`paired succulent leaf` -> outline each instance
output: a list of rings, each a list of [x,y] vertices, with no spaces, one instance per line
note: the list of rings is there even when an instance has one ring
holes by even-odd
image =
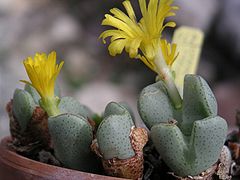
[[[197,175],[211,167],[218,160],[221,150],[223,146],[226,135],[227,127],[225,120],[218,116],[199,120],[194,122],[191,135],[186,137],[181,130],[176,124],[160,123],[152,127],[151,132],[151,137],[153,141],[156,148],[168,166],[178,175],[185,177],[189,175]]]
[[[37,105],[38,107],[39,105],[40,96],[38,93],[35,89],[35,88],[28,84],[26,84],[24,88],[24,90],[20,89],[16,89],[14,93],[13,100],[13,113],[21,128],[21,130],[22,132],[26,130],[27,126],[30,121],[33,114],[33,112]],[[58,86],[56,86],[55,91],[56,95],[59,96],[60,96],[60,91]]]
[[[118,104],[122,106],[128,111],[131,116],[132,120],[136,119],[135,118],[133,110],[131,108],[128,103],[124,102],[119,102]]]
[[[63,114],[53,117],[49,117],[49,130],[53,143],[54,150],[55,154],[58,159],[63,165],[67,167],[84,171],[96,172],[98,168],[97,169],[96,158],[95,160],[94,155],[90,150],[90,146],[92,142],[93,137],[92,128],[84,117],[66,113],[67,114]]]
[[[59,106],[58,106],[62,114],[63,113],[69,113],[77,115],[80,115],[87,119],[88,118],[89,118],[93,116],[93,112],[86,106],[81,104],[80,102],[75,99],[71,97],[62,97],[60,101]]]
[[[167,97],[167,93],[162,83],[158,82],[145,88],[141,94],[139,101],[139,110],[142,118],[149,128],[151,128],[151,137],[158,152],[166,163],[176,174],[181,176],[196,175],[209,168],[217,161],[224,143],[227,132],[227,126],[226,121],[217,115],[217,105],[216,100],[211,90],[208,85],[200,76],[192,75],[186,75],[184,83],[183,102],[182,110],[177,112],[166,97]],[[153,110],[146,110],[150,107],[151,101]],[[161,101],[161,103],[157,103],[156,99]]]
[[[144,122],[150,130],[152,126],[161,122],[167,122],[170,120],[179,113],[180,110],[176,111],[172,103],[167,94],[167,91],[163,82],[162,81],[158,81],[158,82],[148,86],[143,89],[140,95],[138,102],[138,107],[139,113]],[[177,118],[180,119],[180,117]]]
[[[41,98],[39,94],[38,93],[35,88],[28,84],[25,84],[24,90],[28,92],[30,95],[31,93],[32,98],[33,97],[35,104],[37,104],[38,106],[39,102],[40,98]]]
[[[29,122],[30,121],[33,114],[33,112],[35,108],[35,104],[33,98],[27,91],[19,89],[16,89],[14,93],[13,100],[13,113],[21,128],[22,133],[24,131],[25,131]]]
[[[186,75],[185,78],[184,83],[183,100],[183,104],[182,121],[180,125],[182,130],[186,135],[190,135],[191,131],[194,121],[203,119],[207,117],[213,117],[217,116],[217,103],[214,95],[205,80],[203,80],[200,76],[190,75]]]
[[[101,153],[104,159],[110,159],[114,158],[123,159],[127,159],[134,156],[136,154],[135,153],[132,147],[129,136],[131,131],[131,129],[134,125],[130,114],[127,109],[123,106],[117,103],[113,102],[111,102],[106,106],[104,114],[104,119],[103,120],[99,126],[96,134],[99,147]]]

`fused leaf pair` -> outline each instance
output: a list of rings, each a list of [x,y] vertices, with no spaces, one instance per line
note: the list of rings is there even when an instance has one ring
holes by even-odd
[[[92,142],[93,138],[93,128],[88,121],[93,115],[92,111],[87,107],[81,104],[76,100],[70,97],[62,97],[59,104],[59,108],[62,114],[55,116],[49,117],[48,122],[49,131],[52,139],[54,152],[57,159],[66,167],[79,170],[90,172],[99,172],[98,163],[94,155],[91,151],[90,146]]]
[[[92,116],[88,108],[79,105],[71,99],[68,98],[60,101],[59,107],[67,113],[49,118],[49,129],[53,143],[56,157],[66,166],[74,169],[78,169],[84,171],[99,172],[99,167],[101,167],[98,163],[98,159],[93,155],[90,149],[90,145],[95,152],[101,157],[103,166],[107,174],[120,177],[137,179],[142,176],[143,170],[143,157],[142,150],[147,140],[147,134],[145,130],[141,128],[135,128],[131,113],[126,109],[124,104],[113,103],[109,103],[106,108],[103,116],[103,120],[100,124],[97,130],[96,137],[97,140],[93,141],[94,136],[92,127],[87,120]]]
[[[31,85],[26,84],[24,90],[20,89],[16,89],[14,93],[12,101],[9,102],[6,109],[8,113],[10,121],[10,132],[12,136],[13,140],[13,146],[17,152],[23,153],[27,156],[31,156],[34,155],[43,149],[50,149],[50,137],[48,129],[48,116],[46,112],[39,106],[39,101],[40,97],[35,89]],[[59,95],[59,90],[55,89],[55,93]]]
[[[176,174],[184,177],[190,175],[197,175],[211,167],[218,159],[226,137],[227,131],[227,125],[225,120],[217,115],[217,105],[216,100],[211,90],[206,82],[200,76],[192,75],[186,75],[184,81],[183,102],[182,109],[176,111],[169,99],[164,84],[160,81],[143,89],[138,104],[140,115],[150,130],[151,129],[150,135],[156,148],[165,162]]]
[[[143,155],[142,150],[147,141],[148,138],[146,130],[142,128],[136,128],[133,121],[133,116],[131,116],[130,112],[125,108],[123,104],[119,104],[114,102],[112,102],[107,105],[104,113],[103,120],[99,126],[96,135],[96,141],[94,141],[92,147],[95,152],[102,158],[102,163],[105,170],[108,175],[126,178],[135,179],[141,178],[143,173]]]
[[[21,128],[22,133],[24,131],[25,131],[33,115],[33,113],[36,107],[39,106],[40,95],[37,92],[33,87],[27,84],[26,83],[24,90],[20,89],[16,89],[14,93],[13,100],[13,113]],[[55,90],[55,94],[58,96],[60,96],[60,92],[58,86],[56,86]]]
[[[39,107],[39,103],[40,97],[36,90],[27,83],[24,90],[18,89],[15,90],[12,105],[12,113],[15,121],[20,127],[20,131],[16,133],[15,131],[11,133],[17,136],[27,136],[19,139],[30,139],[35,138],[30,136],[28,131],[30,131],[31,135],[35,136],[37,140],[41,140],[47,139],[50,146],[50,137],[53,144],[54,152],[57,158],[64,166],[75,169],[79,169],[85,171],[91,170],[94,166],[94,159],[93,153],[91,153],[90,147],[93,137],[93,132],[92,128],[87,119],[93,116],[92,111],[87,107],[81,104],[76,100],[70,97],[65,97],[61,98],[58,107],[61,113],[60,115],[48,117],[46,113]],[[33,118],[37,108],[40,112],[44,113],[44,119],[37,119]],[[57,87],[55,90],[55,94],[59,96],[59,91]],[[16,123],[14,124],[12,123],[11,129],[15,130]],[[47,134],[47,137],[41,137],[42,133],[43,135]],[[41,117],[38,113],[35,117]],[[34,126],[37,122],[40,126]],[[31,133],[37,132],[34,134]]]

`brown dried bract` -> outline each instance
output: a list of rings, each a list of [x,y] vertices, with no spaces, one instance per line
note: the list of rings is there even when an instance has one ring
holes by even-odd
[[[240,144],[231,142],[228,142],[228,146],[231,151],[234,161],[235,160],[239,159],[240,155]]]
[[[210,168],[200,174],[201,175],[195,176],[181,177],[176,175],[173,173],[168,173],[170,174],[176,178],[176,179],[183,180],[211,180],[213,179],[213,175],[214,175],[217,169],[218,165],[217,163],[215,164]]]
[[[97,138],[96,137],[96,132],[97,130],[95,121],[89,118],[87,119],[92,128],[93,134],[93,139]]]
[[[130,134],[130,138],[133,149],[134,150],[136,154],[141,154],[144,146],[145,146],[148,140],[148,135],[146,129],[142,128],[140,128],[132,127]]]
[[[10,132],[13,140],[12,145],[12,146],[16,151],[28,154],[35,150],[48,149],[50,146],[50,137],[48,129],[48,116],[46,112],[40,107],[36,107],[34,111],[31,119],[25,131],[22,132],[19,124],[16,118],[13,113],[12,108],[13,104],[11,100],[7,105],[6,108],[10,121]]]

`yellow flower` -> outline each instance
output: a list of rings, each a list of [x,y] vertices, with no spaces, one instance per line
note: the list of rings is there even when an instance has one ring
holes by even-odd
[[[175,59],[176,44],[170,44],[165,40],[161,40],[162,32],[166,27],[175,27],[176,23],[171,21],[164,24],[165,17],[175,16],[173,10],[177,10],[179,8],[176,6],[171,6],[174,0],[149,0],[148,6],[146,4],[146,0],[139,0],[140,9],[142,14],[142,17],[138,23],[133,9],[131,4],[129,0],[125,0],[123,4],[127,12],[127,14],[116,8],[111,9],[110,12],[114,15],[106,14],[105,18],[102,22],[102,26],[103,25],[111,26],[117,29],[105,30],[100,36],[103,40],[104,43],[106,43],[105,38],[111,37],[111,42],[108,48],[110,55],[114,56],[117,54],[121,54],[124,48],[129,54],[130,58],[135,58],[140,59],[151,69],[156,72],[156,66],[154,62],[154,58],[161,48],[164,60],[166,61],[167,65],[171,66]]]
[[[23,61],[26,71],[31,82],[26,81],[22,81],[29,84],[35,88],[43,99],[46,98],[54,97],[54,88],[56,79],[62,67],[64,62],[63,61],[59,64],[60,65],[56,64],[56,53],[57,52],[53,51],[48,56],[44,53],[41,54],[37,53],[36,54],[32,60],[32,57],[29,57]]]

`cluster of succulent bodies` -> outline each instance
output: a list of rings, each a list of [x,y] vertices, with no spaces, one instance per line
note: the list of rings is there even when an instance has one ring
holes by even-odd
[[[158,81],[144,88],[140,94],[138,101],[138,112],[149,130],[149,135],[146,129],[135,126],[135,120],[132,112],[124,103],[110,102],[99,119],[90,109],[71,97],[61,97],[58,88],[54,83],[63,63],[56,65],[56,53],[52,52],[49,56],[45,54],[38,54],[33,58],[29,58],[23,62],[31,82],[24,81],[26,84],[24,90],[16,89],[13,96],[13,100],[6,106],[10,119],[10,127],[14,145],[18,151],[35,152],[42,149],[53,149],[55,156],[64,167],[90,172],[101,173],[102,166],[108,175],[134,179],[143,178],[143,149],[149,138],[163,160],[175,175],[181,177],[194,177],[217,165],[223,147],[227,132],[227,122],[217,114],[217,102],[211,90],[205,80],[199,76],[187,74],[184,79],[183,96],[179,94],[170,68],[176,58],[176,44],[171,44],[160,38],[165,26],[174,27],[175,23],[171,22],[163,26],[163,18],[175,15],[171,10],[176,10],[176,6],[171,6],[172,0],[150,0],[147,8],[145,0],[138,0],[144,18],[138,24],[129,0],[123,2],[129,16],[114,7],[111,11],[115,16],[107,15],[102,25],[110,25],[119,29],[106,31],[101,35],[103,39],[111,35],[112,41],[109,47],[110,54],[115,55],[122,52],[125,47],[131,58],[136,58],[141,60],[158,75]],[[152,39],[150,36],[159,35],[159,39]],[[154,30],[148,26],[153,25],[157,24]],[[137,52],[139,48],[143,55]],[[154,20],[155,16],[160,19]]]

